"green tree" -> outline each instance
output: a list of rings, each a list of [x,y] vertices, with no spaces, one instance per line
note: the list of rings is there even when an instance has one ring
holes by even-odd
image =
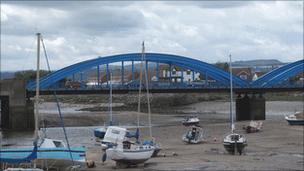
[[[27,81],[36,79],[36,71],[34,70],[26,70],[24,71],[18,71],[14,73],[16,74],[14,74],[16,79],[23,79]],[[44,70],[40,70],[40,77],[42,77],[50,73],[49,71]]]
[[[214,65],[217,67],[225,71],[229,72],[229,64],[226,62],[218,62]]]

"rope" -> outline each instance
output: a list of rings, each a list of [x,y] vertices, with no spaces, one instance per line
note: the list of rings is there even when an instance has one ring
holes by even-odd
[[[59,113],[61,124],[67,144],[70,155],[71,160],[72,160],[73,165],[75,164],[73,158],[69,142],[66,131],[62,115],[60,106],[58,98],[55,90],[52,92],[55,94],[53,94],[56,101],[57,108]],[[41,36],[41,41],[43,46],[45,58],[46,58],[47,66],[50,73],[51,71],[49,63],[48,58],[48,57],[45,46],[44,42],[42,37]]]

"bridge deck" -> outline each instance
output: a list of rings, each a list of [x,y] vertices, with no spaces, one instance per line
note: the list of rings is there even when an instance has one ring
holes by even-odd
[[[172,88],[170,89],[150,89],[148,90],[152,93],[227,93],[231,90],[228,88],[204,88],[186,89],[176,88]],[[302,93],[304,89],[302,87],[298,87],[296,88],[236,88],[232,90],[236,93],[257,93],[276,92],[293,92],[302,91]],[[91,94],[109,94],[109,89],[105,89],[85,90],[73,90],[69,89],[71,90],[56,90],[56,94],[60,95]],[[113,94],[121,94],[134,93],[138,92],[138,89],[113,89]],[[52,95],[54,91],[52,90],[41,90],[40,93],[42,95]],[[35,95],[35,91],[32,91],[28,90],[27,93],[27,97],[32,97]],[[141,91],[145,91],[144,89]]]

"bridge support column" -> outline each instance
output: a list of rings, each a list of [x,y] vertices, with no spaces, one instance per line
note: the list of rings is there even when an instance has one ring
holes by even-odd
[[[159,63],[157,61],[156,66],[156,78],[158,82],[159,80]]]
[[[265,99],[262,94],[258,94],[258,95],[253,93],[253,94],[250,95],[246,94],[242,96],[240,93],[236,99],[236,119],[237,121],[250,120],[265,120]]]
[[[132,61],[132,81],[134,81],[134,61]]]
[[[97,84],[99,88],[100,85],[100,66],[98,64],[97,69]]]
[[[1,128],[5,129],[18,130],[23,130],[25,129],[30,130],[28,129],[33,130],[35,125],[34,122],[34,105],[32,101],[28,100],[26,100],[26,92],[25,87],[26,85],[24,80],[2,80],[0,83],[1,91],[0,89],[1,111]]]
[[[184,70],[185,69],[181,68],[181,83],[185,82],[184,81]]]
[[[192,71],[192,83],[194,81],[195,77],[195,71]]]
[[[208,84],[208,74],[209,73],[205,72],[205,85],[207,88]]]
[[[172,64],[170,62],[169,67],[169,73],[170,85],[172,81]]]
[[[107,87],[109,86],[109,64],[106,64],[106,75]]]
[[[148,65],[148,61],[146,59],[145,64],[145,72],[146,70],[145,74],[148,74],[146,76],[148,80],[148,83],[150,79],[149,78],[149,72],[148,68],[149,70]]]
[[[121,84],[124,85],[124,61],[122,61],[121,70]]]

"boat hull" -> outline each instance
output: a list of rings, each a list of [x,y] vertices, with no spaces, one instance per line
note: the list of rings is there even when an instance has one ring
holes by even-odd
[[[109,158],[117,162],[118,162],[130,165],[143,163],[149,159],[150,159],[154,151],[154,148],[139,150],[124,150],[122,151],[111,148],[106,150],[106,153]]]
[[[290,126],[291,125],[304,125],[304,120],[294,120],[286,119]]]
[[[224,147],[229,154],[234,154],[235,152],[235,148],[237,148],[236,151],[238,153],[241,155],[243,153],[244,149],[247,145],[246,143],[241,143],[235,142],[237,143],[231,142],[225,142],[223,143]]]
[[[52,160],[50,159],[59,160],[71,160],[70,152],[68,148],[63,147],[61,148],[38,148],[37,153],[37,159],[40,160]],[[12,159],[21,157],[31,153],[33,149],[29,148],[10,148],[6,149],[1,149],[0,153],[2,158],[10,158]],[[83,162],[85,162],[86,150],[84,147],[73,147],[69,149],[71,149],[72,155],[74,161]]]

